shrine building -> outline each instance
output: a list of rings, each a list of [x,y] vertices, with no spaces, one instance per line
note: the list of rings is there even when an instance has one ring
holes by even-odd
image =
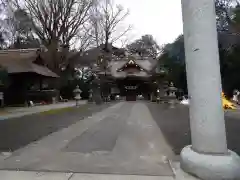
[[[163,88],[162,83],[164,79],[165,75],[165,71],[161,67],[156,59],[148,57],[141,57],[138,55],[133,56],[127,56],[123,58],[109,62],[106,71],[102,71],[98,72],[100,79],[106,79],[108,84],[111,84],[111,91],[118,91],[120,96],[126,97],[126,101],[135,101],[138,95],[142,95],[145,99],[150,100],[157,96],[160,91],[159,89]]]

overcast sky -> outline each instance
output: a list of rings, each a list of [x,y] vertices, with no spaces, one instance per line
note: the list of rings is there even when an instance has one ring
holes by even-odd
[[[172,42],[182,33],[182,23],[181,4],[181,0],[115,0],[116,3],[123,5],[123,7],[130,10],[130,14],[125,21],[126,24],[133,24],[133,29],[129,35],[128,35],[131,41],[140,37],[145,34],[152,34],[157,41],[160,45]]]

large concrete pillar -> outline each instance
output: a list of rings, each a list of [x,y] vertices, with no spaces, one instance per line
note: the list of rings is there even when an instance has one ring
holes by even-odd
[[[224,115],[222,106],[221,93],[222,92],[221,83],[218,47],[216,25],[216,17],[214,0],[182,0],[183,23],[185,47],[188,88],[190,99],[190,121],[191,129],[192,145],[184,148],[181,153],[181,168],[185,171],[206,180],[226,180],[240,179],[240,161],[238,156],[233,152],[227,149]]]

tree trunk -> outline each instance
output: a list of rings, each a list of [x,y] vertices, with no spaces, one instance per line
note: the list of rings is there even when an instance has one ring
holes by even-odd
[[[109,40],[109,32],[107,30],[105,33],[106,38],[105,41],[105,51],[108,52],[108,48]]]
[[[59,64],[58,49],[58,45],[59,45],[57,40],[51,40],[51,41],[48,47],[47,46],[48,50],[46,62],[48,67],[54,72],[58,74],[60,73]]]

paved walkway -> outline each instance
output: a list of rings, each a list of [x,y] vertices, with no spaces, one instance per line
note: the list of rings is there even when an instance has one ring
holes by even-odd
[[[126,175],[122,175],[102,174],[95,174],[77,173],[73,173],[53,172],[43,172],[23,171],[0,171],[0,174],[1,180],[199,180],[197,179],[192,177],[180,170],[179,165],[180,164],[175,164],[175,176],[156,176]]]
[[[37,179],[42,179],[46,180],[51,179],[58,180],[72,179],[70,180],[85,179],[93,180],[96,179],[100,180],[115,179],[126,179],[133,180],[137,179],[156,180],[170,180],[177,179],[181,180],[191,178],[184,175],[180,170],[179,163],[171,163],[174,157],[174,153],[166,142],[164,137],[161,131],[153,119],[147,106],[142,102],[121,102],[117,104],[64,129],[50,135],[40,140],[14,152],[11,156],[0,160],[0,169],[4,170],[25,171],[34,171],[32,172],[22,172],[0,171],[1,180],[9,179],[14,180],[14,176],[19,180]],[[54,173],[52,172],[74,172],[72,173]],[[48,173],[36,173],[34,172],[50,172]]]
[[[78,122],[83,120],[88,117],[109,107],[115,103],[106,103],[98,105],[91,103],[89,104],[83,105],[79,107],[66,108],[64,109],[50,111],[42,113],[38,113],[21,117],[4,120],[0,120],[0,152],[13,152],[33,142],[35,142],[51,134]]]
[[[175,154],[179,155],[182,149],[187,145],[191,144],[190,122],[189,117],[189,107],[182,105],[177,105],[176,108],[170,109],[168,105],[152,103],[147,103],[149,109],[153,118],[154,118],[161,130],[161,131],[174,152]],[[240,156],[240,138],[239,134],[240,130],[240,110],[229,110],[225,112],[225,122],[228,148],[234,151]],[[180,158],[176,157],[177,161]]]
[[[21,117],[28,115],[29,115],[33,114],[47,111],[55,109],[60,109],[69,107],[73,107],[76,106],[76,102],[75,101],[71,101],[69,102],[59,103],[55,104],[45,105],[29,107],[19,107],[4,108],[4,109],[0,111],[2,111],[0,115],[0,120],[4,120],[12,118]],[[80,100],[80,104],[86,104],[87,101],[83,101],[85,100],[81,101]]]

